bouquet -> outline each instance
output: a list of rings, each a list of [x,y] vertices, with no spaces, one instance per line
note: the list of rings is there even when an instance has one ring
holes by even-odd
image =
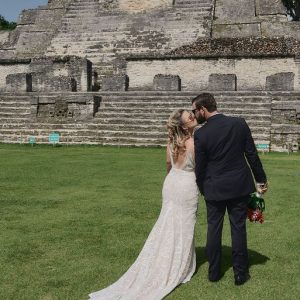
[[[264,221],[264,217],[263,212],[265,209],[265,204],[264,199],[263,199],[261,194],[257,192],[252,194],[251,193],[248,203],[248,211],[247,215],[250,222],[258,222],[263,223]]]

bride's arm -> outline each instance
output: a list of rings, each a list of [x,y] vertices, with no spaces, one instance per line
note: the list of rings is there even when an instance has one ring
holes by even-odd
[[[167,173],[169,173],[169,171],[170,171],[172,167],[170,153],[169,145],[167,145],[166,150],[166,165]]]

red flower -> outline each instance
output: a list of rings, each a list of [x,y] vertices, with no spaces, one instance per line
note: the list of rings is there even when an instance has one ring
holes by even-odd
[[[264,216],[261,210],[257,208],[258,209],[253,210],[248,208],[248,213],[247,213],[249,221],[252,222],[258,222],[263,223],[264,221]]]

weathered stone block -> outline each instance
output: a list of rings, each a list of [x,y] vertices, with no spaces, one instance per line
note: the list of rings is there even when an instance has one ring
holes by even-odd
[[[20,15],[19,18],[18,24],[21,25],[26,25],[33,24],[35,23],[38,12],[38,10],[36,9],[32,9],[28,10],[23,10]]]
[[[9,31],[0,31],[0,45],[7,43],[9,40]]]
[[[37,55],[41,55],[45,52],[45,48],[51,43],[51,38],[49,32],[45,31],[37,31],[33,32],[33,28],[32,31],[21,31],[20,34],[19,38],[16,44],[16,52],[21,55],[21,54],[26,57],[31,56],[34,54]],[[32,27],[34,26],[33,24]]]
[[[6,80],[7,88],[9,91],[16,92],[31,92],[32,90],[32,75],[27,73],[19,73],[17,74],[11,74],[6,76]]]
[[[101,89],[104,91],[127,91],[129,86],[129,77],[126,75],[116,75],[114,76],[109,76],[103,77],[102,81],[102,85]]]
[[[48,7],[53,8],[64,8],[73,0],[48,0]]]
[[[228,24],[245,23],[255,21],[255,0],[238,0],[240,1],[232,0],[217,0],[215,10],[215,23]]]
[[[241,37],[256,36],[260,36],[260,24],[256,23],[252,23],[250,24],[215,24],[212,29],[212,32],[213,38],[222,38],[226,37],[235,38]]]
[[[292,126],[280,125],[280,127],[274,126],[272,125],[270,140],[271,140],[271,150],[273,151],[286,152],[297,152],[300,150],[299,147],[300,143],[299,128],[300,130],[299,125]]]
[[[235,74],[210,74],[209,77],[208,89],[214,91],[236,91],[237,89],[237,78]]]
[[[285,91],[293,91],[294,89],[294,80],[295,74],[292,72],[281,72],[283,73],[278,73],[273,75],[267,76],[266,81],[266,90]]]
[[[53,92],[68,91],[76,92],[77,90],[77,83],[75,79],[69,76],[53,76],[52,74],[38,73],[33,73],[33,90],[36,91],[49,91]]]
[[[92,65],[91,61],[90,61],[85,58],[75,57],[73,56],[69,58],[69,59],[63,66],[67,71],[69,75],[75,79],[77,84],[77,90],[80,91],[91,91],[92,89]]]
[[[33,58],[31,61],[30,66],[30,70],[33,72],[43,72],[45,73],[51,71],[53,67],[53,59],[50,57],[41,57],[37,58]]]
[[[280,22],[282,23],[276,22],[262,22],[261,25],[261,29],[262,35],[266,37],[285,36],[291,36],[298,40],[300,40],[300,22],[284,22],[286,23]]]
[[[282,0],[271,0],[273,1],[267,0],[256,0],[256,14],[259,15],[268,15],[281,14],[285,15],[286,14],[286,10],[282,2]]]
[[[181,80],[179,76],[177,75],[172,75],[156,74],[153,80],[153,88],[154,90],[171,91],[180,91],[181,89]]]
[[[60,19],[63,15],[64,11],[63,9],[41,9],[38,14],[36,18],[36,24],[37,24],[40,31],[46,31],[53,30],[59,26],[60,24]]]
[[[77,87],[75,79],[71,77],[67,76],[53,76],[50,80],[50,86],[51,90],[56,91],[70,91],[74,92],[77,91]]]
[[[121,10],[132,12],[130,11],[135,12],[147,10],[157,8],[167,7],[167,6],[171,7],[173,3],[173,0],[142,0],[144,1],[136,0],[119,0],[119,6]]]

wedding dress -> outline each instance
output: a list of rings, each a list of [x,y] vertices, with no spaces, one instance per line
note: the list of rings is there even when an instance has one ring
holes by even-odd
[[[171,158],[172,167],[164,182],[162,193],[163,198],[161,211],[159,217],[143,247],[137,259],[124,275],[116,282],[104,289],[90,294],[89,296],[91,300],[160,300],[170,293],[177,285],[184,283],[190,280],[195,270],[196,265],[196,261],[194,241],[194,229],[196,221],[196,214],[198,203],[198,189],[195,181],[194,166],[194,161],[192,153],[187,152],[183,166],[177,167]]]

